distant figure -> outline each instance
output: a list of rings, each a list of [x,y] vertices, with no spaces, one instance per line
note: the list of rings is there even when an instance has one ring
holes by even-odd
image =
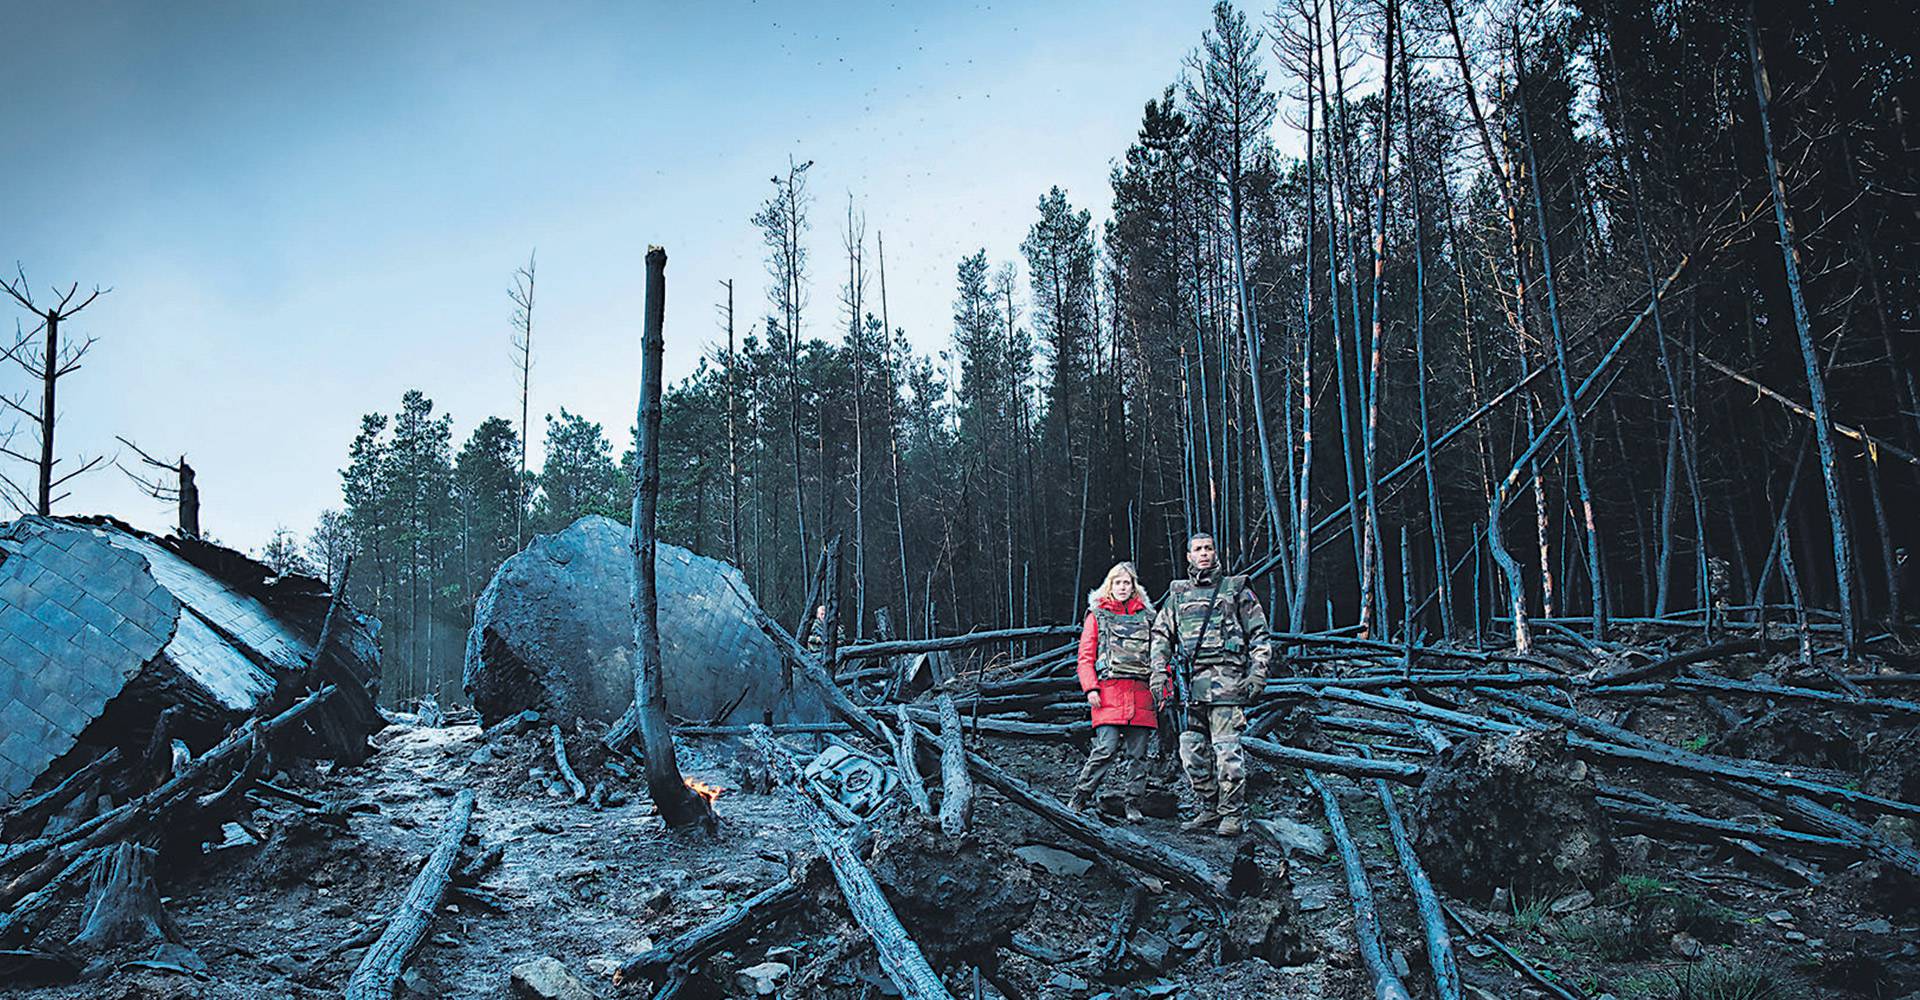
[[[1121,562],[1111,567],[1102,584],[1088,595],[1089,611],[1085,619],[1078,649],[1078,678],[1089,704],[1096,735],[1068,805],[1078,812],[1088,812],[1095,792],[1114,765],[1117,753],[1124,749],[1128,774],[1123,789],[1123,805],[1128,822],[1138,822],[1143,818],[1137,804],[1147,785],[1145,754],[1157,720],[1147,682],[1151,676],[1150,635],[1153,608],[1138,580],[1137,570],[1132,562]]]
[[[808,629],[806,644],[809,652],[822,653],[827,647],[827,609],[824,603],[815,607],[812,627]],[[844,644],[844,629],[835,628],[836,646]]]

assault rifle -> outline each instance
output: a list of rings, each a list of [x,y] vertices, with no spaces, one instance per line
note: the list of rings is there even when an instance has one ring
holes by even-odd
[[[1190,650],[1179,641],[1178,608],[1173,608],[1175,649],[1170,657],[1169,666],[1174,693],[1165,707],[1175,723],[1174,733],[1184,732],[1188,726],[1191,701],[1191,667],[1200,650],[1218,607],[1218,592],[1226,574],[1223,567],[1215,566],[1216,579],[1209,596],[1209,608]]]

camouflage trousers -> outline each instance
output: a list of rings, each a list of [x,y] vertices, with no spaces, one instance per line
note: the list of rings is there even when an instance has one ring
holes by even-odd
[[[1203,812],[1210,807],[1223,816],[1242,816],[1245,808],[1245,764],[1240,738],[1247,722],[1243,706],[1217,706],[1196,704],[1190,709],[1187,729],[1179,735],[1179,751],[1181,762]]]
[[[1103,725],[1096,727],[1090,753],[1075,786],[1075,796],[1090,801],[1095,791],[1115,765],[1117,756],[1124,750],[1128,775],[1123,788],[1123,801],[1130,804],[1138,801],[1145,790],[1148,774],[1145,760],[1151,728],[1137,726]]]

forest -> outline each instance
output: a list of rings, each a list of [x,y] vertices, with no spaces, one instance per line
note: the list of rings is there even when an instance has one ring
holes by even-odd
[[[1297,996],[1361,1000],[1755,1000],[1920,998],[1920,632],[1920,519],[1920,189],[1911,47],[1867,5],[1505,0],[1221,0],[1198,11],[1180,70],[1142,95],[1136,136],[1109,155],[1109,194],[1045,185],[1017,245],[971,246],[951,261],[951,322],[920,330],[902,319],[895,207],[820,189],[804,142],[733,209],[759,245],[712,294],[714,325],[667,324],[668,248],[646,244],[636,414],[627,434],[584,416],[539,362],[568,345],[535,252],[509,271],[498,314],[518,393],[458,442],[429,375],[390,411],[363,414],[339,467],[339,504],[245,554],[204,529],[194,468],[123,437],[115,459],[55,448],[60,388],[96,342],[74,319],[107,290],[0,280],[25,317],[0,359],[31,385],[2,396],[0,555],[0,993],[31,998],[766,997],[1059,1000]],[[112,464],[178,515],[170,534],[66,510],[74,478]],[[666,385],[667,344],[701,346],[692,371]]]
[[[1570,627],[1602,640],[1616,620],[1798,614],[1851,650],[1885,635],[1912,604],[1916,521],[1902,514],[1920,494],[1914,129],[1904,104],[1912,57],[1872,27],[1868,6],[1620,5],[1594,0],[1505,12],[1452,0],[1380,4],[1290,0],[1263,14],[1216,4],[1179,78],[1145,100],[1136,141],[1112,154],[1112,198],[1097,226],[1085,192],[1039,192],[1026,240],[955,260],[952,321],[927,352],[888,316],[885,233],[856,205],[812,192],[806,162],[781,164],[762,203],[741,205],[764,237],[764,301],[728,282],[715,331],[670,331],[708,343],[698,370],[666,389],[661,537],[741,567],[761,603],[793,621],[824,543],[845,537],[844,601],[851,634],[870,634],[883,606],[905,637],[1071,621],[1108,564],[1135,559],[1155,594],[1179,571],[1187,534],[1213,532],[1236,572],[1253,571],[1278,627],[1388,635],[1514,636]],[[535,330],[535,261],[512,278],[511,319],[523,390],[519,419],[487,418],[458,449],[425,392],[408,392],[395,414],[367,414],[342,470],[342,503],[301,540],[288,531],[267,547],[267,562],[335,568],[355,551],[354,600],[383,619],[388,697],[454,697],[472,604],[502,558],[586,512],[626,517],[633,453],[616,457],[606,429],[563,408],[529,428],[524,396]],[[527,469],[524,438],[543,434],[546,461]]]

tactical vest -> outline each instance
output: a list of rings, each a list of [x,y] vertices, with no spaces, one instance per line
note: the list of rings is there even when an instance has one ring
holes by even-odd
[[[1246,582],[1245,576],[1226,576],[1221,578],[1217,589],[1211,584],[1197,584],[1190,580],[1177,580],[1172,583],[1168,601],[1173,603],[1178,647],[1196,664],[1241,663],[1246,657],[1246,639],[1238,611],[1240,593]]]
[[[1145,609],[1131,614],[1123,614],[1103,608],[1096,608],[1098,651],[1095,667],[1096,675],[1101,680],[1120,678],[1147,680],[1151,675],[1150,654],[1150,629],[1153,613]]]

